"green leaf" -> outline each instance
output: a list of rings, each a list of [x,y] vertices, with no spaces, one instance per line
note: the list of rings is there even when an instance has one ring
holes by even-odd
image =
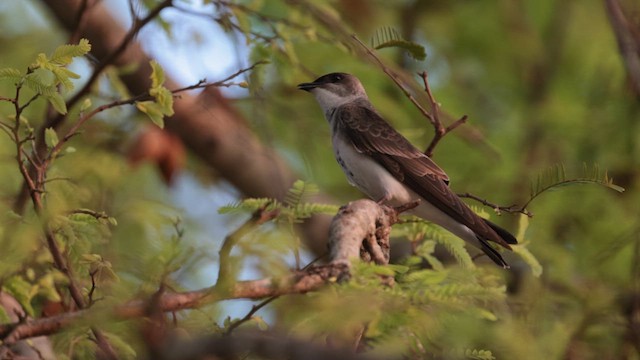
[[[404,49],[414,59],[421,61],[426,59],[426,50],[422,45],[406,40],[402,39],[399,33],[395,29],[388,27],[384,27],[377,30],[372,41],[372,47],[375,49],[379,49],[393,47]]]
[[[585,164],[583,164],[583,176],[570,179],[567,179],[565,168],[562,164],[556,164],[538,175],[535,181],[531,185],[530,197],[523,207],[525,208],[540,195],[548,191],[552,191],[564,187],[574,185],[588,184],[599,185],[621,193],[626,190],[622,187],[614,184],[613,179],[609,177],[607,171],[602,172],[596,163],[590,168]]]
[[[394,273],[397,274],[403,274],[407,273],[410,269],[408,266],[396,264],[389,264],[385,266],[396,272]]]
[[[285,196],[284,203],[289,206],[296,206],[300,204],[304,200],[313,195],[318,193],[319,190],[316,184],[311,183],[307,183],[301,180],[296,180]]]
[[[22,77],[22,75],[20,71],[16,69],[12,68],[4,68],[0,69],[0,80],[4,79],[13,80],[11,81],[18,82]]]
[[[56,146],[59,142],[58,135],[57,137],[57,132],[52,128],[47,128],[45,131],[45,142],[47,146],[47,147],[52,148]]]
[[[29,67],[32,69],[45,68],[50,65],[49,59],[47,58],[46,54],[42,53],[39,53],[36,58],[35,62]]]
[[[157,61],[153,60],[150,63],[150,64],[152,68],[152,73],[150,77],[152,81],[152,85],[151,88],[154,89],[159,87],[163,85],[165,81],[165,78],[164,71]]]
[[[48,273],[41,277],[38,281],[38,294],[45,297],[48,300],[55,302],[61,301],[61,297],[56,288],[55,277],[53,273]]]
[[[136,107],[150,118],[154,124],[161,128],[164,128],[164,115],[160,106],[152,101],[146,101],[142,102],[137,102]]]
[[[406,275],[403,279],[403,283],[417,283],[420,287],[429,286],[440,284],[446,280],[448,275],[448,271],[439,271],[426,269],[412,272]]]
[[[150,64],[152,68],[152,73],[150,77],[152,81],[152,85],[149,91],[149,94],[154,97],[155,101],[151,101],[137,102],[136,105],[138,109],[148,115],[152,122],[161,128],[164,128],[164,116],[170,116],[174,114],[173,107],[173,94],[163,86],[165,79],[164,71],[154,59]]]
[[[219,214],[230,214],[242,212],[254,212],[259,209],[263,208],[268,205],[267,210],[272,210],[282,207],[276,200],[268,198],[248,198],[238,202],[232,203],[221,207],[217,210]]]
[[[3,290],[7,291],[11,295],[18,301],[28,315],[34,316],[35,312],[31,304],[31,300],[37,292],[37,287],[35,287],[20,276],[14,276],[4,281],[3,286]]]
[[[253,316],[251,319],[252,321],[256,323],[256,324],[260,330],[265,331],[269,329],[269,324],[260,316]]]
[[[92,102],[90,98],[85,98],[81,105],[80,110],[82,112],[83,112],[88,109],[91,108],[92,104]]]
[[[53,73],[57,81],[63,85],[66,90],[73,90],[74,86],[70,79],[71,78],[77,79],[81,76],[63,67],[54,66],[46,68]]]
[[[495,360],[495,357],[493,356],[491,351],[487,350],[466,349],[464,355],[466,358],[476,360]]]
[[[158,88],[150,90],[150,94],[155,97],[157,103],[160,107],[162,114],[167,116],[171,116],[174,114],[173,107],[173,96],[171,92],[167,89],[163,87]]]
[[[55,86],[50,84],[52,83],[46,80],[43,76],[49,74],[50,76],[50,73],[44,70],[40,71],[35,71],[29,74],[24,77],[24,83],[27,87],[44,96],[52,96],[58,92]]]
[[[55,92],[53,94],[49,95],[45,95],[45,97],[51,104],[56,111],[61,114],[65,114],[67,113],[67,109],[66,104],[63,98],[59,93]]]
[[[78,57],[83,56],[91,50],[91,46],[88,40],[83,38],[79,42],[77,45],[73,45],[69,44],[60,46],[54,51],[49,60],[52,63],[59,65],[67,65],[72,62],[74,57]]]

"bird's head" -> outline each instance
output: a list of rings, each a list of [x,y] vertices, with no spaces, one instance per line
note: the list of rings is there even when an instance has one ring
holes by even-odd
[[[299,84],[298,88],[312,93],[322,108],[326,111],[336,108],[344,104],[360,98],[367,98],[366,93],[360,81],[355,76],[345,73],[331,73],[322,76],[312,82]]]

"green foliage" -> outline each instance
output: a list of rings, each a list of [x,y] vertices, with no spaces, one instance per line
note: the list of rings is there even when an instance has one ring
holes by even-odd
[[[613,179],[609,177],[607,171],[602,172],[597,164],[590,168],[585,163],[583,166],[583,176],[571,179],[567,179],[565,168],[563,164],[557,164],[542,172],[531,185],[530,197],[523,207],[529,204],[540,195],[545,192],[555,190],[562,187],[583,184],[590,184],[599,185],[613,190],[620,193],[625,192],[624,188],[613,183]]]
[[[0,70],[0,80],[9,80],[15,83],[17,83],[21,80],[23,75],[22,74],[19,70],[11,68],[3,68],[1,69]]]
[[[59,140],[56,132],[55,129],[51,128],[47,128],[45,131],[45,142],[48,147],[51,148],[55,147],[59,142]]]
[[[299,222],[310,217],[315,214],[336,214],[339,206],[326,204],[320,204],[306,201],[306,199],[317,193],[318,189],[316,185],[297,180],[289,190],[286,195],[283,203],[278,202],[277,200],[265,198],[249,198],[218,208],[219,214],[232,214],[240,212],[255,212],[260,210],[269,211],[278,211],[277,218],[292,223]]]
[[[384,27],[377,30],[371,41],[372,46],[374,49],[395,48],[400,48],[406,51],[408,55],[417,60],[422,61],[426,59],[426,51],[423,45],[402,39],[400,35],[394,28],[388,27]]]
[[[20,71],[13,68],[8,68],[0,69],[0,79],[6,79],[11,81],[20,86],[23,84],[48,100],[55,110],[63,115],[67,113],[66,104],[61,94],[58,90],[58,85],[62,85],[65,91],[73,90],[74,87],[71,79],[78,79],[79,75],[71,71],[66,68],[74,59],[85,55],[92,49],[87,39],[81,39],[78,45],[63,45],[57,48],[49,58],[44,53],[40,53],[37,57],[34,63],[29,66],[26,74],[22,74]]]
[[[441,228],[417,218],[414,218],[405,225],[400,228],[397,233],[406,236],[416,242],[426,240],[426,244],[421,245],[419,253],[426,257],[433,267],[442,267],[438,260],[431,256],[435,248],[435,242],[443,245],[451,255],[453,255],[460,265],[465,268],[475,268],[474,263],[469,253],[465,247],[465,241],[445,231]]]
[[[152,85],[148,93],[156,100],[152,101],[142,101],[136,102],[136,107],[150,118],[154,124],[161,128],[164,128],[164,116],[170,116],[174,114],[173,107],[173,95],[170,90],[169,90],[163,86],[165,79],[164,71],[154,59],[150,64],[152,68],[152,73],[150,77],[152,81]]]

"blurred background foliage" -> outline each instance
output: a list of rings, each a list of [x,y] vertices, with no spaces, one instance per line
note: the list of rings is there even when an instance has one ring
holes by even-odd
[[[195,1],[176,1],[177,5],[224,18],[237,26],[217,22],[225,31],[218,41],[233,41],[240,56],[240,65],[269,59],[248,76],[249,91],[229,94],[262,141],[277,149],[304,181],[314,183],[341,204],[363,196],[348,185],[331,153],[328,127],[314,99],[294,86],[330,72],[347,72],[360,77],[376,109],[419,148],[426,148],[433,134],[431,125],[377,66],[344,44],[352,32],[367,44],[381,27],[392,27],[404,38],[426,47],[427,60],[418,62],[400,49],[381,49],[377,53],[385,62],[412,74],[418,92],[422,84],[415,72],[427,70],[435,97],[451,120],[468,114],[469,122],[448,135],[435,150],[434,159],[448,172],[455,192],[468,192],[502,205],[522,204],[529,199],[530,183],[541,173],[559,163],[566,167],[569,178],[583,176],[583,166],[596,164],[627,191],[621,194],[597,186],[574,186],[539,196],[528,208],[533,213],[523,238],[544,269],[537,278],[519,257],[508,255],[513,270],[504,272],[485,265],[466,270],[452,262],[437,275],[426,270],[399,277],[400,288],[388,292],[373,284],[379,273],[364,266],[359,281],[318,293],[275,300],[269,322],[297,334],[336,332],[368,321],[370,344],[378,353],[403,353],[413,358],[590,359],[640,359],[640,224],[638,219],[640,199],[640,94],[633,92],[603,1],[590,0],[446,1],[278,1],[208,1],[218,6],[198,7]],[[176,290],[210,285],[214,278],[217,251],[224,236],[243,220],[236,215],[218,215],[214,208],[239,198],[239,194],[191,157],[176,186],[167,187],[152,166],[130,167],[125,155],[135,133],[147,120],[131,107],[101,113],[69,144],[77,150],[56,160],[49,176],[70,179],[52,182],[47,190],[48,213],[55,216],[69,209],[88,208],[103,211],[118,221],[116,227],[85,216],[60,217],[59,233],[76,265],[75,274],[84,274],[99,261],[108,261],[109,275],[97,292],[110,303],[151,294],[163,280]],[[0,280],[5,292],[20,286],[28,287],[31,297],[19,300],[33,307],[30,314],[38,316],[47,300],[59,300],[53,285],[38,280],[52,275],[32,209],[18,219],[11,210],[22,181],[14,160],[15,145],[5,136],[0,136],[0,214],[6,214],[1,229]],[[0,66],[25,70],[39,52],[50,53],[68,37],[38,0],[0,3]],[[290,231],[269,235],[269,229],[252,234],[236,255],[248,267],[241,277],[270,276],[269,264],[280,271],[293,237]],[[215,323],[231,310],[212,306],[183,314],[183,326],[202,331],[217,331]],[[498,217],[487,207],[492,219],[515,232],[522,228],[519,215],[505,214]],[[35,126],[41,123],[47,103],[40,99],[23,114]],[[107,102],[118,95],[117,86],[104,80],[93,103]],[[640,3],[621,0],[625,12],[640,33]],[[58,336],[56,347],[65,353],[78,333],[68,332]],[[176,23],[163,16],[167,26],[154,36],[170,38]],[[90,62],[78,58],[71,68],[85,77]],[[105,324],[113,333],[136,332],[122,323]],[[0,82],[0,96],[11,97],[15,91],[11,82]],[[0,101],[0,116],[6,120],[13,112],[12,104]],[[119,16],[127,17],[125,3],[111,5]],[[196,202],[204,199],[216,205],[202,209]],[[192,33],[194,45],[209,33]],[[123,335],[138,352],[141,345]],[[169,73],[176,64],[162,63]],[[326,26],[334,20],[340,27]]]

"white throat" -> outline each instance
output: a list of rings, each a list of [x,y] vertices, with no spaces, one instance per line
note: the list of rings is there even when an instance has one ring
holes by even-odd
[[[312,92],[323,111],[329,121],[329,115],[334,109],[346,104],[362,98],[366,99],[366,95],[360,94],[355,94],[347,96],[341,96],[335,93],[322,88],[317,87]]]

